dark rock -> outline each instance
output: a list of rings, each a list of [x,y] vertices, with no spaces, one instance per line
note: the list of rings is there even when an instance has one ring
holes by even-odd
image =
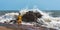
[[[26,22],[33,22],[37,21],[37,18],[41,18],[42,16],[39,12],[27,11],[29,12],[25,12],[27,13],[22,16],[22,20]]]
[[[13,24],[17,23],[17,20],[11,20],[9,23],[13,22]]]
[[[22,21],[27,22],[37,22],[37,18],[41,18],[42,16],[39,12],[27,11],[29,12],[25,12],[27,13],[22,16]],[[13,22],[14,24],[17,23],[18,18],[19,17],[15,15],[15,19],[17,20],[11,20],[9,23]],[[6,22],[5,21],[5,23],[6,23]]]

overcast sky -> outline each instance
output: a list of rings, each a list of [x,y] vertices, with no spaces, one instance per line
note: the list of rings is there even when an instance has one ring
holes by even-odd
[[[39,9],[44,10],[60,10],[60,0],[0,0],[0,10],[16,10],[27,7],[32,8],[35,6],[37,6]]]

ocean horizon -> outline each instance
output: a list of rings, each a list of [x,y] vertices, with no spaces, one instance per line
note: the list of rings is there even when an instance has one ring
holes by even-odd
[[[60,17],[60,10],[40,10],[47,13],[51,13],[50,16],[56,17]],[[15,12],[19,12],[21,10],[0,10],[0,16],[5,14],[8,13]]]

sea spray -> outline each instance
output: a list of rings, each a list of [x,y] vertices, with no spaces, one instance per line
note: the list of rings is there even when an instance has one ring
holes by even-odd
[[[28,11],[26,10],[27,11],[24,10],[21,12],[23,16],[26,12],[33,10],[31,11],[36,12],[40,12],[43,16],[37,20],[40,24],[42,24],[44,24],[40,26],[44,26],[50,28],[54,28],[59,30],[60,28],[59,24],[60,26],[60,17],[55,17],[49,16],[49,14],[39,10],[40,9],[28,9]],[[23,13],[24,13],[24,14],[23,15]],[[42,23],[42,22],[43,22],[44,23]]]
[[[15,15],[18,15],[18,13],[7,13],[4,15],[0,16],[0,22],[3,23],[6,21],[8,22],[12,20],[15,20]]]
[[[37,19],[37,22],[40,22],[38,23],[43,25],[40,25],[48,28],[54,28],[59,30],[60,28],[60,17],[55,17],[49,16],[49,14],[42,11],[38,9],[22,9],[20,12],[22,16],[25,14],[26,14],[26,12],[30,11],[37,12],[41,13],[43,16],[42,17]],[[15,15],[18,15],[18,13],[7,13],[4,15],[0,16],[0,22],[3,23],[4,23],[4,21],[10,22],[8,21],[12,20],[15,20]],[[24,24],[29,25],[29,23],[26,24],[25,22],[21,23]],[[31,25],[31,24],[30,23],[30,25]]]

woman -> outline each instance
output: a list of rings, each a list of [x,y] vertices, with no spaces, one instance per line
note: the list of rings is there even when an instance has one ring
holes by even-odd
[[[22,16],[19,14],[21,13],[19,13],[17,21],[18,24],[21,24],[22,22]]]

